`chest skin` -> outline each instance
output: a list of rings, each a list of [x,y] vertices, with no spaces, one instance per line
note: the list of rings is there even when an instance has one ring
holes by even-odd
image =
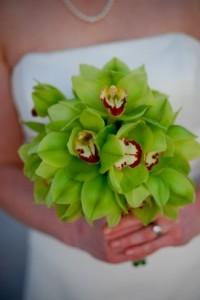
[[[111,41],[123,40],[161,34],[168,32],[183,32],[191,35],[200,38],[199,25],[200,21],[200,1],[196,0],[187,1],[185,0],[170,0],[168,1],[152,0],[142,2],[137,0],[117,0],[108,16],[103,21],[93,24],[86,23],[79,20],[68,11],[61,0],[56,0],[30,1],[22,0],[17,3],[13,0],[9,1],[3,0],[0,5],[0,44],[5,54],[10,70],[14,66],[21,56],[28,52],[49,51],[72,48],[94,44],[99,44]],[[87,14],[97,14],[102,5],[105,1],[100,0],[95,2],[95,6],[92,0],[84,0],[82,1],[74,0],[74,2],[80,10]]]

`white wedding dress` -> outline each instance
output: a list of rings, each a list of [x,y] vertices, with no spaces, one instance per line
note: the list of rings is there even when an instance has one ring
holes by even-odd
[[[31,230],[30,235],[30,241],[25,300],[132,300],[200,300],[200,236],[195,238],[186,246],[166,248],[159,251],[148,258],[148,263],[145,267],[133,268],[131,263],[112,265],[99,261],[82,251],[64,245],[52,238]],[[200,136],[200,42],[184,34],[173,33],[158,36],[127,41],[122,41],[76,49],[45,53],[31,53],[23,57],[18,63],[13,71],[12,82],[14,100],[21,120],[31,120],[31,110],[33,105],[31,97],[32,88],[37,81],[55,85],[70,97],[71,93],[71,75],[77,75],[80,63],[91,64],[101,68],[109,59],[115,56],[127,63],[129,67],[134,68],[144,64],[148,74],[150,87],[168,94],[174,110],[182,109],[177,121]],[[199,162],[193,163],[191,175],[196,181],[200,172]],[[32,134],[28,129],[24,128],[26,139],[30,139]]]

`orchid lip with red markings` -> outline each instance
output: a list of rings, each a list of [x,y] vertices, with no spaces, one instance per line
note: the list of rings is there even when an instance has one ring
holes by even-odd
[[[119,116],[120,115],[124,112],[127,99],[128,95],[126,91],[123,89],[114,85],[109,86],[111,87],[106,87],[102,89],[100,94],[100,98],[104,105],[111,115],[115,116]]]
[[[147,153],[145,156],[145,164],[148,170],[150,171],[159,161],[159,159],[160,153],[155,151],[154,151]]]
[[[94,142],[94,132],[84,130],[79,132],[77,137],[75,141],[75,151],[77,152],[80,159],[85,161],[89,163],[98,163],[100,159],[99,156],[97,147]]]
[[[119,141],[121,145],[124,154],[123,158],[122,158],[116,162],[114,166],[117,168],[115,169],[121,170],[126,167],[134,168],[135,167],[140,164],[142,155],[142,150],[139,144],[137,143],[133,140],[127,140],[124,138],[120,138]]]

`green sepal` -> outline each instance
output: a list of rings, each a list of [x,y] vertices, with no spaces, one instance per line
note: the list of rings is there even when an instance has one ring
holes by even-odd
[[[44,181],[46,180],[40,178],[36,178],[35,182],[34,183],[34,199],[36,204],[45,204],[46,202],[46,198],[48,194],[49,190],[49,185],[48,181]]]
[[[37,154],[33,154],[29,156],[28,157],[25,162],[24,167],[24,172],[27,177],[32,181],[34,181],[36,178],[37,177],[35,173],[41,162],[41,160]]]
[[[169,168],[165,168],[160,174],[160,175],[164,182],[169,186],[170,192],[174,194],[176,196],[181,197],[187,199],[188,202],[192,202],[195,200],[195,196],[194,185],[190,179],[182,173],[176,170]],[[172,197],[171,195],[170,198]]]
[[[72,133],[70,132],[74,129],[73,128],[80,126],[79,118],[78,117],[72,120],[62,127],[60,131],[68,133]]]
[[[106,177],[102,175],[101,177],[100,175],[90,180],[84,181],[81,195],[81,199],[83,211],[87,219],[92,222],[93,221],[97,219],[101,218],[105,216],[112,211],[113,206],[114,204],[115,207],[116,203],[114,199],[114,193],[111,189],[107,183],[107,179]]]
[[[174,126],[170,126],[167,132],[167,133],[174,143],[175,150],[181,153],[186,159],[191,160],[200,157],[200,144],[196,139],[197,137],[190,131],[184,127],[179,125],[172,125]]]
[[[91,164],[79,159],[79,158],[74,157],[70,157],[70,159],[67,164],[65,169],[67,174],[69,178],[79,181],[84,181],[89,180],[97,176],[99,172],[99,164]]]
[[[55,209],[58,216],[61,221],[69,222],[73,222],[80,218],[82,216],[82,212],[81,208],[78,203],[74,203],[73,205],[66,205],[58,204],[54,204]]]
[[[51,122],[47,124],[46,123],[45,129],[46,127],[46,132],[47,134],[51,132],[56,132],[60,131],[67,132],[70,130],[66,130],[66,127],[68,127],[70,122],[68,123],[65,121],[54,121],[52,122]]]
[[[194,139],[192,138],[193,139],[188,139],[180,141],[178,141],[174,143],[175,149],[176,151],[181,153],[187,160],[192,160],[196,159],[200,157],[200,143]]]
[[[164,157],[173,157],[174,155],[174,151],[175,151],[174,147],[174,143],[173,142],[169,136],[165,134],[165,139],[166,145],[167,147],[163,153],[162,153]]]
[[[79,71],[81,77],[92,78],[96,78],[97,76],[101,71],[102,70],[94,66],[86,64],[80,64],[79,69],[80,73]]]
[[[70,178],[69,177],[69,173],[66,168],[64,168],[57,172],[52,182],[51,187],[51,192],[53,199],[54,202],[58,204],[72,204],[75,202],[80,201],[82,185],[83,184]]]
[[[151,146],[151,151],[162,152],[166,150],[167,148],[166,136],[164,132],[161,129],[151,125],[150,127],[153,133],[153,142]]]
[[[118,83],[124,76],[124,74],[120,72],[114,71],[102,71],[98,74],[97,78],[102,84],[103,86],[107,86],[116,85],[116,87]]]
[[[21,123],[30,129],[34,131],[39,133],[43,131],[45,131],[45,124],[37,122],[31,121],[24,121]]]
[[[176,221],[178,219],[179,215],[179,210],[177,206],[171,205],[168,203],[163,207],[163,215],[174,221]]]
[[[114,164],[116,162],[122,158],[123,158],[123,152],[120,144],[118,139],[115,135],[111,134],[109,134],[106,142],[101,149],[100,154],[100,158],[101,164],[100,173],[104,173],[110,169]]]
[[[147,170],[146,166],[141,163],[141,164],[133,168],[129,168],[129,167],[124,168],[122,172],[124,174],[120,183],[123,193],[126,193],[130,191],[137,186],[147,181],[149,174],[148,170]]]
[[[32,144],[28,143],[23,145],[19,148],[18,153],[24,164],[23,170],[25,175],[31,180],[35,180],[35,172],[41,162],[41,160],[39,157],[36,153],[30,154],[29,153],[30,149],[32,148]]]
[[[196,135],[195,135],[190,131],[184,127],[179,125],[173,125],[171,126],[170,126],[167,132],[167,133],[171,138],[174,142],[177,141],[185,140],[187,139],[196,138]]]
[[[79,107],[80,105],[80,101],[76,100],[69,100],[67,101],[61,101],[58,103],[52,106],[48,109],[48,113],[51,120],[51,121],[55,122],[60,121],[64,121],[67,123],[71,121],[75,118],[79,116],[82,111],[83,110]]]
[[[107,218],[108,227],[111,228],[115,227],[120,221],[121,220],[122,212],[123,208],[121,211],[121,205],[120,207],[119,204],[120,201],[120,205],[122,204],[121,200],[119,200],[119,194],[118,196],[115,192],[115,197],[116,203],[113,202],[112,205],[112,209],[108,212],[106,216]]]
[[[51,166],[56,168],[60,168],[65,167],[69,159],[70,159],[69,154],[67,150],[67,143],[69,138],[69,134],[65,133],[57,132],[52,132],[48,134],[47,134],[41,142],[38,148],[38,153],[41,159],[47,164]]]
[[[27,158],[33,154],[37,154],[38,152],[38,148],[41,141],[44,137],[45,136],[45,132],[43,131],[39,133],[33,138],[31,142],[23,144],[20,148],[19,147],[18,153],[21,159],[25,162]]]
[[[70,205],[55,204],[54,202],[54,207],[57,215],[58,217],[61,221],[65,221],[65,218],[64,217],[66,212]]]
[[[155,99],[153,104],[149,110],[148,111],[146,117],[147,119],[156,120],[158,123],[166,128],[167,128],[173,123],[176,116],[176,115],[173,111],[170,103],[168,100],[168,96],[157,91],[152,91],[154,99]]]
[[[122,189],[120,183],[122,179],[123,175],[123,173],[121,172],[115,172],[115,167],[111,167],[108,173],[108,182],[112,189],[112,190],[116,192],[116,193],[123,194]]]
[[[151,174],[148,178],[147,182],[145,184],[149,192],[153,197],[158,206],[162,207],[163,206],[166,204],[169,199],[170,195],[170,191],[166,181],[163,180],[162,177],[158,176],[155,176]]]
[[[103,87],[101,82],[95,79],[87,78],[79,76],[75,76],[77,77],[72,77],[73,87],[73,89],[76,94],[83,104],[97,111],[105,113],[106,111],[103,104],[102,103],[99,98],[100,92]]]
[[[115,57],[110,60],[103,66],[102,70],[113,71],[120,72],[124,74],[128,74],[130,71],[129,67],[122,61],[119,59]]]
[[[151,105],[152,103],[153,97],[151,91],[148,86],[147,81],[147,75],[143,66],[133,70],[118,82],[118,86],[126,90],[128,94],[127,102],[125,108],[125,112],[128,113],[132,112],[137,106],[146,105]]]
[[[103,119],[99,114],[92,110],[88,108],[87,107],[81,114],[79,119],[81,124],[82,125],[84,129],[88,130],[92,130],[96,132],[100,131],[105,125],[105,123]]]
[[[170,198],[167,204],[172,205],[178,207],[182,207],[186,205],[191,204],[193,201],[194,203],[195,198],[192,202],[191,199],[186,196],[181,196],[176,194],[172,192],[170,194]]]
[[[142,207],[132,209],[133,214],[141,221],[144,226],[145,224],[145,226],[149,224],[153,221],[154,221],[157,216],[162,212],[158,205],[151,199],[149,198],[148,200],[144,202]]]
[[[95,137],[95,141],[96,143],[99,147],[100,148],[104,145],[106,141],[108,136],[111,134],[115,134],[116,132],[116,126],[113,124],[109,124],[111,125],[108,125],[104,127],[97,133]]]
[[[30,148],[30,143],[26,143],[22,145],[18,150],[18,152],[19,156],[24,163],[27,159],[28,157],[28,152]]]
[[[126,214],[127,213],[128,213],[127,201],[126,200],[125,196],[121,194],[115,193],[115,197],[116,203],[117,203],[119,208],[120,208],[122,212]]]
[[[119,119],[127,122],[127,121],[130,122],[135,120],[139,118],[141,118],[146,114],[149,109],[150,106],[146,105],[142,105],[137,107],[132,111],[132,112],[124,114],[123,115],[119,117]]]
[[[125,194],[125,197],[129,205],[133,208],[135,208],[140,207],[143,202],[150,194],[149,190],[146,188],[144,184],[142,184]]]
[[[101,82],[102,84],[107,86],[115,84],[125,75],[125,68],[127,74],[128,69],[126,69],[125,64],[119,62],[118,65],[117,69],[119,69],[117,72],[116,67],[116,66],[112,64],[113,69],[109,67],[110,68],[104,68],[100,69],[91,65],[81,64],[79,70],[80,68],[80,76],[83,77],[94,79],[94,78]],[[121,68],[120,66],[121,64]]]
[[[175,152],[173,157],[166,161],[168,161],[168,167],[169,167],[187,175],[188,175],[191,169],[190,165],[188,161],[181,153]]]
[[[118,170],[115,168],[110,169],[109,174],[109,181],[115,191],[125,194],[129,192],[135,188],[139,185],[147,181],[149,174],[149,173],[146,167],[142,164],[141,164],[133,168],[127,167],[126,167],[122,170]]]
[[[43,160],[35,171],[35,174],[40,177],[44,179],[48,179],[53,177],[58,169],[45,163]]]

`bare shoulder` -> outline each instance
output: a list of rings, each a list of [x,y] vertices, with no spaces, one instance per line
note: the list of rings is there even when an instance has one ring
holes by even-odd
[[[8,62],[8,58],[6,40],[6,34],[8,33],[10,14],[11,12],[8,4],[12,1],[1,0],[0,3],[0,104],[1,108],[0,113],[0,136],[2,137],[0,141],[0,154],[1,152],[0,161],[0,166],[3,164],[20,164],[19,158],[17,154],[17,150],[22,142],[22,135],[18,120],[18,117],[14,105],[12,101],[12,96],[10,88],[10,74],[11,70]]]
[[[15,65],[20,56],[26,52],[30,51],[34,43],[38,43],[38,36],[41,34],[38,28],[42,27],[41,21],[43,17],[36,15],[40,12],[41,13],[39,0],[33,1],[19,0],[21,1],[9,0],[0,0],[0,44],[5,50],[7,57],[8,62],[11,68]]]
[[[189,1],[187,2],[188,8],[186,16],[188,18],[188,22],[185,24],[187,24],[187,28],[185,29],[186,33],[188,33],[193,36],[200,41],[200,1],[198,0],[192,0],[194,1]]]
[[[0,56],[0,107],[1,105],[0,114],[0,137],[1,135],[0,144],[0,154],[1,152],[0,160],[0,164],[6,164],[19,163],[19,158],[17,154],[17,151],[22,142],[22,133],[20,127],[16,110],[12,101],[12,97],[10,87],[10,72],[9,67],[7,63],[6,56],[1,47]]]

